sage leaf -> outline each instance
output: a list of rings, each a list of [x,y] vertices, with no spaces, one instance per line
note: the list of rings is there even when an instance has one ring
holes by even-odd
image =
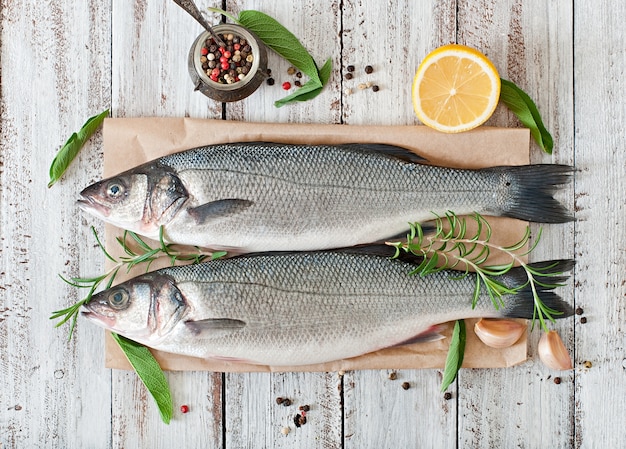
[[[464,320],[457,320],[455,323],[447,356],[444,371],[441,388],[442,392],[446,390],[449,386],[456,378],[463,361],[466,341],[466,328]]]
[[[323,87],[329,80],[332,69],[332,60],[329,58],[325,63],[323,67],[319,70],[319,74],[322,84],[320,85],[312,79],[306,83],[295,92],[273,103],[278,108],[294,101],[305,101],[314,98],[322,92]]]
[[[162,370],[158,363],[148,348],[142,345],[112,332],[113,337],[120,347],[137,374],[157,404],[161,417],[164,423],[169,424],[173,413],[173,404],[168,383]]]
[[[88,119],[78,132],[73,133],[59,151],[53,160],[49,170],[50,180],[47,187],[49,188],[60,179],[80,150],[84,145],[100,126],[105,118],[110,114],[108,109],[101,113]]]
[[[253,10],[246,10],[240,12],[237,22],[254,33],[269,47],[318,84],[319,88],[323,84],[320,79],[316,65],[312,57],[300,42],[295,35],[273,18],[261,12]]]
[[[553,149],[553,140],[551,135],[545,127],[543,123],[539,112],[535,104],[528,94],[527,94],[513,82],[507,80],[501,79],[501,85],[500,100],[516,115],[523,125],[529,128],[532,136],[537,143],[546,153],[551,154]]]

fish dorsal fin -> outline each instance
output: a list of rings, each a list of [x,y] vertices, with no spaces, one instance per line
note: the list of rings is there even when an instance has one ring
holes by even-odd
[[[247,323],[241,320],[226,318],[212,318],[210,319],[199,320],[195,321],[191,320],[185,321],[185,326],[195,335],[206,333],[213,335],[228,333],[244,328]]]
[[[343,144],[338,146],[353,150],[379,153],[411,163],[424,164],[428,163],[428,160],[420,156],[405,148],[389,144],[373,143],[350,143],[348,144]]]
[[[214,201],[195,207],[188,209],[188,214],[194,219],[197,224],[204,224],[211,220],[228,217],[242,212],[246,209],[254,204],[252,201],[244,199],[224,199],[220,200]]]

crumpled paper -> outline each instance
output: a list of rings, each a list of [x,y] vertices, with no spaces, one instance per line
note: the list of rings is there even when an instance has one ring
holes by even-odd
[[[360,142],[393,144],[412,150],[433,164],[459,168],[477,168],[500,165],[520,165],[529,163],[529,130],[522,129],[482,127],[461,134],[443,134],[422,126],[366,126],[256,123],[184,118],[125,118],[121,119],[106,119],[104,123],[104,178],[167,154],[207,144],[244,141],[269,141],[287,143],[349,143]],[[354,358],[316,365],[288,367],[282,366],[276,367],[188,357],[152,350],[163,370],[202,370],[222,372],[283,371],[333,371],[367,369],[399,369],[444,368],[449,343],[449,337],[433,342],[420,343],[385,349]],[[473,332],[474,320],[467,320],[467,340],[463,368],[492,368],[513,366],[527,360],[527,333],[514,345],[505,349],[492,349],[481,343]],[[504,245],[518,242],[524,233],[528,223],[513,219],[489,217],[489,222],[493,230],[493,241]],[[107,368],[132,369],[122,351],[106,331],[105,348],[105,364]],[[121,250],[115,238],[124,234],[121,229],[106,225],[106,249],[114,256],[121,256]],[[116,284],[140,272],[135,271],[127,275],[121,272],[116,279]],[[450,337],[453,323],[446,323],[441,334]],[[166,260],[152,265],[151,270],[167,264]]]

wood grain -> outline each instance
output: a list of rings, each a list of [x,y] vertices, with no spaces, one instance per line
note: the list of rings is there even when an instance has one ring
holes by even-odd
[[[594,3],[540,0],[383,2],[372,0],[265,2],[261,0],[227,0],[227,10],[258,9],[268,13],[295,32],[319,64],[332,57],[333,71],[329,85],[316,100],[275,109],[272,102],[287,94],[279,84],[295,80],[286,74],[288,63],[271,53],[270,64],[276,85],[263,84],[257,93],[240,103],[223,105],[194,92],[187,70],[188,50],[201,28],[173,2],[106,0],[29,2],[0,0],[0,380],[0,448],[231,447],[354,447],[622,447],[626,439],[625,414],[621,398],[625,389],[624,278],[625,255],[624,116],[626,34],[623,30],[624,5],[603,0]],[[434,47],[457,40],[486,52],[503,76],[517,83],[532,96],[556,142],[553,156],[532,147],[532,162],[576,164],[576,182],[559,196],[576,211],[577,223],[543,226],[542,240],[532,259],[577,257],[574,279],[558,292],[585,312],[555,325],[573,356],[576,369],[561,373],[548,370],[538,360],[535,348],[541,332],[534,330],[529,343],[530,360],[521,366],[498,370],[463,369],[447,401],[439,391],[441,370],[398,370],[396,380],[389,379],[389,370],[336,373],[280,373],[230,374],[196,372],[166,373],[174,396],[174,420],[166,427],[138,378],[131,372],[103,369],[102,331],[80,321],[72,341],[48,319],[52,311],[77,301],[82,293],[57,278],[101,274],[105,261],[88,228],[93,225],[102,234],[102,224],[78,211],[75,201],[78,190],[99,178],[102,171],[101,133],[96,134],[57,186],[46,189],[49,164],[63,141],[89,117],[109,107],[114,117],[163,116],[234,119],[239,121],[417,125],[410,99],[411,82],[419,61]],[[522,125],[502,106],[487,124],[518,127]],[[295,429],[293,417],[304,403],[311,405],[307,425]],[[287,408],[275,403],[276,396],[289,396],[295,403]],[[378,83],[380,91],[358,90],[359,82]],[[355,78],[347,81],[343,75],[348,64],[355,65]],[[366,77],[362,69],[369,64],[375,71]],[[182,404],[190,406],[189,414],[179,412]]]

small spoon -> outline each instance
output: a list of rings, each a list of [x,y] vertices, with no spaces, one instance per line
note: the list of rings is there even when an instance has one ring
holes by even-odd
[[[223,41],[213,30],[199,10],[193,0],[174,0],[174,2],[182,8],[189,14],[209,32],[217,44],[221,47],[225,47],[226,45]]]

